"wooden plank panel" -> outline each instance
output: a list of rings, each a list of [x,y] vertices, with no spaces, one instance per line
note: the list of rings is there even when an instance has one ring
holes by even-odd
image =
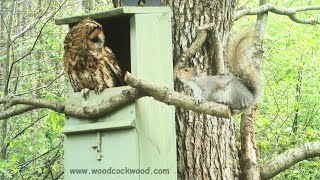
[[[80,119],[73,117],[68,117],[67,115],[65,122],[65,126],[62,131],[65,133],[70,133],[90,131],[97,130],[108,130],[126,128],[134,127],[135,122],[135,104],[133,103],[128,105],[127,105],[122,108],[107,115],[96,119]],[[118,94],[121,94],[123,90],[131,88],[128,86],[124,86],[112,88],[108,88],[102,91],[100,95],[95,95],[94,91],[90,91],[88,100],[86,100],[83,98],[80,92],[74,92],[70,85],[68,87],[68,94],[66,99],[67,103],[73,104],[79,106],[85,107],[86,106],[97,105],[106,101],[111,97]]]
[[[64,179],[69,180],[86,180],[90,179],[99,180],[140,180],[140,174],[109,174],[108,171],[109,168],[115,169],[134,168],[134,169],[139,168],[139,160],[137,132],[133,129],[125,130],[110,131],[106,132],[102,131],[102,145],[101,149],[103,156],[101,160],[96,160],[97,151],[91,147],[95,145],[97,137],[96,138],[97,133],[92,133],[69,135],[65,136],[64,161]],[[69,171],[76,169],[81,170],[79,169],[87,170],[87,173],[75,174]],[[92,170],[99,170],[100,173],[93,173]]]
[[[132,73],[138,77],[155,83],[160,85],[164,85],[173,89],[173,72],[172,57],[171,34],[171,24],[170,13],[153,13],[151,14],[136,14],[132,17],[131,24],[131,46],[132,54],[131,58],[132,62]],[[153,98],[145,97],[136,101],[136,127],[138,132],[139,140],[140,166],[142,169],[149,166],[153,169],[159,168],[162,169],[169,169],[170,174],[162,175],[151,174],[141,176],[140,179],[145,180],[152,179],[156,180],[169,179],[175,180],[177,175],[176,168],[176,141],[175,132],[174,107],[155,101]]]

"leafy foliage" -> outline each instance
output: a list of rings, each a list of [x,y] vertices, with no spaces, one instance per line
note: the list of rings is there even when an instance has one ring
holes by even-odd
[[[2,69],[8,60],[12,70],[10,73],[9,90],[9,95],[43,98],[50,100],[55,100],[64,101],[64,96],[66,89],[62,59],[64,37],[68,31],[68,27],[55,25],[54,20],[59,17],[75,16],[75,8],[78,9],[77,13],[81,14],[86,13],[82,6],[81,1],[67,1],[49,0],[41,1],[28,0],[24,1],[16,1],[12,27],[10,48],[11,54],[9,61],[5,55],[7,54],[5,40],[7,39],[8,27],[6,27],[10,18],[10,12],[13,1],[1,1],[0,6],[0,14],[3,19],[2,25],[0,27],[0,68],[1,82],[4,81]],[[21,115],[10,118],[7,124],[8,128],[8,132],[2,145],[7,147],[7,155],[6,159],[0,161],[0,179],[17,179],[21,178],[26,179],[52,179],[62,177],[63,169],[63,148],[62,150],[63,137],[61,130],[64,125],[64,115],[48,110],[41,109],[32,111]],[[95,11],[110,7],[110,2],[99,2]],[[0,89],[3,89],[4,83],[0,83]],[[3,96],[1,91],[0,95]]]
[[[292,23],[288,18],[270,15],[268,21],[269,22],[267,31],[268,36],[265,41],[266,55],[263,69],[265,80],[264,96],[259,106],[261,115],[257,122],[257,135],[259,139],[258,145],[260,146],[263,157],[266,160],[272,157],[272,156],[298,144],[306,142],[316,141],[320,139],[320,128],[319,117],[320,119],[319,89],[320,73],[319,69],[320,63],[319,59],[320,55],[318,48],[320,44],[318,40],[320,36],[320,25],[309,26]],[[306,160],[279,175],[277,178],[282,179],[310,179],[310,177],[320,177],[320,170],[316,171],[316,169],[320,169],[318,158],[310,160]]]
[[[269,159],[282,152],[299,144],[320,140],[320,106],[319,102],[320,76],[320,60],[319,42],[320,32],[320,25],[304,25],[293,22],[286,16],[281,16],[269,13],[268,18],[266,33],[264,40],[265,55],[262,67],[262,71],[264,78],[264,93],[258,105],[259,112],[259,116],[256,122],[256,134],[257,142],[262,160],[261,164]],[[320,167],[319,158],[315,158],[302,161],[289,169],[277,175],[274,179],[318,179],[315,177],[320,177]],[[306,2],[296,1],[284,1],[282,5],[280,1],[270,1],[278,6],[293,7],[297,7],[306,6],[319,3],[316,1],[310,1]],[[242,26],[248,22],[255,22],[256,17],[249,17],[239,20],[238,26]],[[305,13],[299,13],[298,16],[304,18],[316,16],[317,12],[311,12]]]
[[[257,142],[261,152],[261,163],[290,148],[302,143],[320,140],[320,107],[319,103],[320,75],[320,50],[320,25],[303,25],[292,22],[288,17],[269,14],[265,44],[266,53],[262,69],[264,77],[264,94],[259,104],[259,117],[256,123],[256,130]],[[63,100],[66,89],[62,62],[63,40],[68,28],[54,25],[54,18],[74,15],[75,9],[79,15],[87,12],[82,8],[81,1],[69,1],[58,11],[59,7],[63,1],[53,0],[38,1],[28,0],[17,2],[13,25],[10,62],[12,68],[9,84],[9,94],[43,98],[55,100]],[[52,180],[63,172],[63,164],[62,160],[63,152],[62,147],[63,137],[61,131],[64,124],[64,116],[48,110],[34,110],[22,115],[11,118],[8,122],[8,132],[4,142],[7,146],[7,160],[0,160],[0,175],[6,179],[18,179],[22,177],[26,179],[43,179],[50,170],[53,174]],[[315,179],[320,176],[320,158],[315,158],[302,161],[288,170],[278,175],[273,179]],[[7,60],[5,44],[7,27],[0,26],[0,70]],[[271,2],[280,6],[291,7],[307,6],[318,3],[318,0],[298,1],[280,1],[272,0]],[[11,1],[2,1],[0,5],[1,16],[6,23],[9,19],[9,12],[11,5]],[[256,18],[252,16],[240,19],[236,24],[244,26],[253,26]],[[100,2],[92,12],[103,10],[110,7],[109,1]],[[257,6],[258,1],[242,1],[239,7],[243,5],[252,7]],[[298,13],[302,17],[314,16],[317,12],[312,11],[307,13]],[[40,19],[24,33],[16,37],[20,33],[37,19]],[[252,22],[252,25],[247,25],[247,22]],[[1,82],[5,79],[1,76]],[[0,86],[5,86],[2,82]]]

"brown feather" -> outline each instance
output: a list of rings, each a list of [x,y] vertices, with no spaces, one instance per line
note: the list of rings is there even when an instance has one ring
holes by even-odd
[[[103,31],[102,26],[98,23],[90,19],[85,19],[72,28],[65,38],[64,45],[65,53],[64,51],[63,59],[65,67],[66,74],[68,75],[69,81],[73,88],[75,92],[79,92],[86,88],[92,90],[96,90],[99,92],[106,88],[124,85],[122,73],[115,56],[109,48],[104,46],[105,37]]]

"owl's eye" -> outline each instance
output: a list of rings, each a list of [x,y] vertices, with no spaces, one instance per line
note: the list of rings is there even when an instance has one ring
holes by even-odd
[[[95,43],[99,42],[99,38],[97,37],[94,38],[90,40],[94,43]]]

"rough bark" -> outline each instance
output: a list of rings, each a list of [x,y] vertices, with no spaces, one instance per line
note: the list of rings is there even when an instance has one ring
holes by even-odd
[[[274,157],[268,161],[262,166],[261,171],[261,179],[265,180],[273,178],[273,177],[297,163],[308,158],[320,157],[320,142],[311,142],[309,143],[305,143],[290,149]]]
[[[241,179],[259,180],[260,178],[260,171],[258,163],[258,149],[255,142],[255,138],[254,123],[255,115],[256,113],[254,107],[253,109],[250,113],[246,114],[242,114],[241,119],[240,127],[241,139],[240,161],[241,173]]]
[[[260,179],[260,169],[258,163],[258,150],[256,145],[254,125],[254,121],[256,116],[256,109],[254,108],[249,112],[242,114],[241,119],[240,131],[241,137],[240,163],[241,171],[241,179],[245,179],[258,180]],[[257,15],[256,26],[256,30],[259,36],[259,44],[262,48],[262,44],[261,44],[265,30],[267,20],[268,12],[264,12]],[[269,2],[269,0],[260,0],[260,6],[261,6]],[[257,59],[254,59],[260,62],[255,62],[260,68],[261,64],[261,57]]]
[[[193,112],[177,108],[176,113],[177,150],[178,162],[178,179],[234,179],[238,174],[238,166],[234,124],[233,119],[225,119],[221,121],[214,117]],[[197,32],[197,27],[204,24],[213,23],[214,25],[213,29],[216,31],[225,46],[227,34],[230,30],[235,3],[235,1],[221,0],[210,0],[206,1],[196,0],[180,0],[176,1],[166,1],[167,5],[171,6],[173,11],[172,23],[173,43],[173,55],[175,63],[183,54],[189,48],[196,38]],[[201,49],[188,61],[183,64],[189,67],[194,67],[210,74],[216,73],[217,69],[215,68],[216,54],[214,51],[214,37],[213,31],[209,31],[208,35]],[[190,94],[190,90],[183,87],[182,83],[176,81],[175,86],[176,90]]]

